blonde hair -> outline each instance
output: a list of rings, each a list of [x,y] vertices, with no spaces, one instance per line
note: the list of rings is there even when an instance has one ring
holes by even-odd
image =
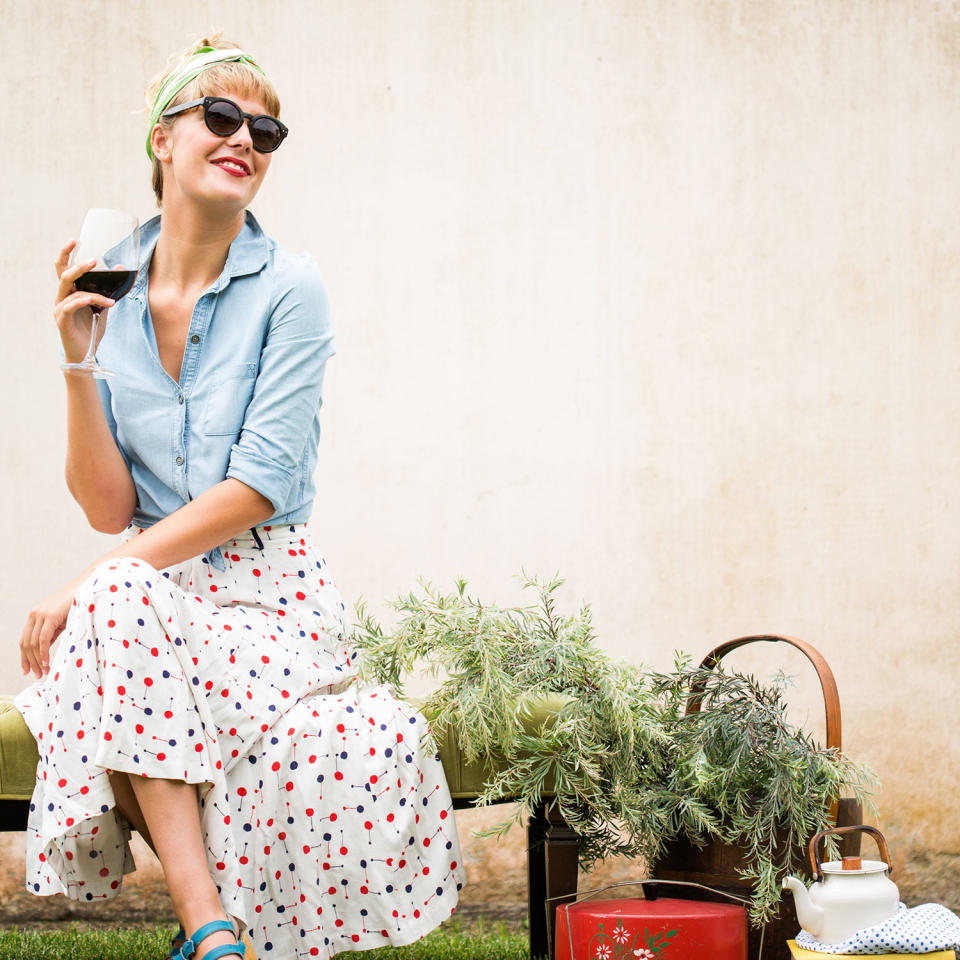
[[[279,118],[280,102],[273,84],[262,74],[243,62],[232,61],[213,65],[202,72],[175,95],[165,109],[171,108],[192,100],[230,92],[244,99],[254,99],[262,102],[267,113]],[[203,48],[224,49],[235,48],[238,44],[222,39],[222,31],[217,31],[194,42],[186,52],[148,85],[146,92],[147,111],[152,109],[157,95],[166,79]],[[158,206],[162,205],[163,176],[161,162],[154,156],[152,172],[152,184]],[[169,131],[177,117],[165,118],[161,117],[156,122]]]

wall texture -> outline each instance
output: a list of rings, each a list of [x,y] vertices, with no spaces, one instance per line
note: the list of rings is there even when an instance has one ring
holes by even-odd
[[[362,594],[374,607],[424,576],[446,584],[463,574],[481,596],[513,602],[518,570],[566,575],[565,602],[591,601],[601,642],[616,655],[663,668],[678,647],[698,655],[729,636],[767,631],[800,635],[823,649],[840,683],[847,752],[872,764],[884,779],[877,820],[891,839],[904,895],[958,906],[958,769],[960,444],[954,410],[960,366],[960,240],[959,5],[949,0],[533,0],[455,0],[214,2],[102,0],[77,5],[0,0],[4,157],[0,182],[0,266],[5,286],[1,491],[7,504],[0,595],[10,628],[0,659],[8,690],[22,687],[15,642],[28,605],[68,580],[107,543],[89,530],[63,486],[63,392],[50,313],[54,255],[91,205],[121,205],[151,213],[140,89],[192,33],[215,23],[249,48],[277,81],[291,133],[254,208],[263,225],[287,247],[312,251],[328,280],[340,348],[329,369],[315,530],[349,605]],[[797,718],[819,723],[814,684],[803,665],[771,647],[737,662],[764,673],[783,665],[798,675]]]

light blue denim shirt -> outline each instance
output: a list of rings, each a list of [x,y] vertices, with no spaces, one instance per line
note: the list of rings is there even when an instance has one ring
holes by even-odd
[[[248,211],[244,225],[232,244],[221,276],[199,297],[190,320],[179,383],[170,377],[160,363],[148,299],[148,267],[161,228],[159,215],[142,226],[139,273],[134,288],[109,311],[106,330],[97,352],[97,361],[117,375],[98,384],[107,422],[136,485],[137,505],[133,523],[147,528],[224,479],[237,478],[271,501],[275,512],[267,523],[300,523],[309,519],[315,494],[314,475],[320,431],[321,390],[326,361],[335,352],[327,296],[317,265],[306,255],[294,256],[279,249]],[[107,262],[132,262],[121,245]]]

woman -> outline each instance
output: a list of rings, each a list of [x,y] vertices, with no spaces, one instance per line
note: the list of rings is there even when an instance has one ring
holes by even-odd
[[[141,229],[141,263],[135,288],[119,302],[75,290],[74,281],[93,264],[68,265],[71,243],[59,254],[56,318],[67,361],[85,355],[91,307],[110,311],[97,359],[120,374],[109,383],[68,375],[68,487],[97,531],[131,533],[125,541],[31,611],[21,639],[22,666],[37,678],[15,701],[38,741],[40,757],[28,831],[27,887],[34,892],[90,900],[116,896],[124,873],[134,869],[127,843],[132,825],[158,855],[182,926],[170,956],[206,958],[243,954],[236,937],[246,928],[258,955],[311,957],[417,940],[452,912],[463,877],[448,789],[423,719],[380,688],[358,687],[342,600],[305,526],[313,502],[323,371],[334,349],[324,288],[314,263],[279,250],[247,211],[285,134],[274,89],[255,63],[234,44],[203,40],[148,93],[152,118],[147,145],[161,214]]]

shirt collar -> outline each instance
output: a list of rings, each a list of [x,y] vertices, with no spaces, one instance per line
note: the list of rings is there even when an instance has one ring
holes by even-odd
[[[220,290],[234,277],[258,273],[268,261],[268,241],[254,215],[247,209],[243,227],[231,243],[224,268],[213,289]],[[133,293],[140,293],[146,285],[149,264],[159,237],[161,218],[158,214],[143,224],[140,229],[140,260],[137,280]],[[122,262],[122,253],[117,256],[116,262]]]

